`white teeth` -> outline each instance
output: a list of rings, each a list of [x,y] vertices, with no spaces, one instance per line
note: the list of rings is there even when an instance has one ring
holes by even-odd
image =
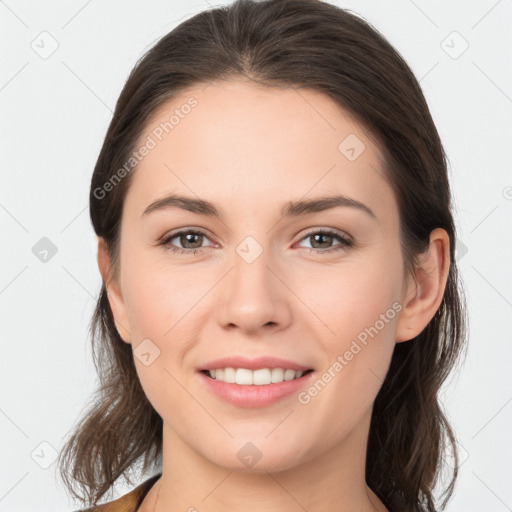
[[[280,368],[273,368],[271,371],[271,377],[272,383],[278,383],[283,381],[284,379],[284,370]]]
[[[248,369],[238,368],[236,371],[235,380],[237,384],[244,385],[249,385],[253,384],[253,373],[252,371]]]
[[[221,373],[221,377],[224,382],[231,383],[235,383],[236,379],[235,370],[234,368],[227,368],[225,370],[224,368],[224,373],[223,378]]]
[[[290,369],[275,368],[271,369],[267,368],[258,369],[253,371],[245,368],[235,368],[228,367],[228,368],[209,370],[210,376],[214,379],[228,383],[235,383],[241,385],[267,385],[273,383],[278,383],[299,378],[303,375],[304,371],[297,371]]]

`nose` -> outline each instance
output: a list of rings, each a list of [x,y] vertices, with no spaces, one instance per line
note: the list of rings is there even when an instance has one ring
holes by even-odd
[[[283,283],[284,279],[277,265],[269,260],[267,252],[263,252],[255,261],[249,262],[240,257],[235,258],[233,267],[225,278],[219,294],[218,319],[222,327],[231,330],[238,328],[246,334],[257,334],[260,330],[273,328],[275,330],[285,328],[290,322],[291,314],[287,301],[291,293]]]

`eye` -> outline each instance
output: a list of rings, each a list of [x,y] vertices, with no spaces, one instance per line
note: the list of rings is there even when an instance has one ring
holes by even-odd
[[[183,254],[190,254],[194,255],[201,252],[205,247],[201,245],[204,241],[209,239],[204,231],[197,229],[187,229],[172,233],[163,237],[158,244],[164,247],[165,250],[169,250],[174,253]],[[321,247],[311,247],[310,252],[324,254],[348,249],[353,247],[353,241],[349,238],[340,232],[328,228],[326,229],[312,231],[307,234],[300,240],[313,239],[313,245],[319,244]],[[332,247],[328,247],[335,239],[339,242],[337,246]],[[177,239],[183,247],[177,247],[172,241]]]
[[[208,239],[206,233],[201,230],[195,229],[188,229],[186,230],[182,230],[163,237],[160,241],[158,245],[162,245],[164,249],[172,251],[174,253],[184,254],[185,253],[195,254],[202,251],[202,242],[206,239]],[[178,238],[179,243],[185,247],[177,247],[170,242]],[[191,247],[186,247],[187,245],[191,245]]]
[[[327,229],[320,230],[312,231],[300,240],[312,239],[314,245],[318,244],[321,248],[311,247],[310,253],[312,251],[318,254],[324,254],[348,249],[353,247],[353,241],[342,233],[335,230]],[[340,242],[337,246],[326,248],[333,240],[337,240]]]

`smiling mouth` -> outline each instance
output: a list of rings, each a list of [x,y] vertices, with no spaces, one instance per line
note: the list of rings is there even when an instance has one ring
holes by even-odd
[[[264,368],[252,371],[244,368],[223,368],[212,370],[201,370],[200,372],[213,380],[230,384],[246,385],[254,385],[258,386],[276,384],[287,381],[296,380],[305,376],[314,371],[312,368],[305,371],[297,371],[289,369],[277,368]]]

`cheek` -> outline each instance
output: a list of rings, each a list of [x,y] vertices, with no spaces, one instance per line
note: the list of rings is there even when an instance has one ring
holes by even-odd
[[[316,293],[323,297],[323,305],[318,304],[322,322],[315,328],[324,358],[317,380],[298,397],[300,403],[305,405],[304,411],[313,411],[318,420],[314,422],[313,429],[317,429],[316,435],[325,437],[326,442],[335,442],[350,432],[370,409],[386,376],[395,345],[395,324],[401,305],[395,298],[396,286],[391,276],[384,276],[380,273],[367,273],[330,281],[328,289]],[[344,414],[339,412],[348,410],[351,414]]]
[[[318,406],[329,408],[332,401],[360,414],[370,406],[379,390],[386,375],[395,345],[395,325],[402,306],[398,301],[402,282],[401,258],[378,258],[374,259],[341,266],[338,273],[328,269],[323,279],[309,279],[308,283],[323,283],[321,287],[309,288],[309,296],[304,299],[307,304],[314,303],[313,311],[318,313],[321,323],[314,319],[316,337],[322,345],[324,357],[318,388],[322,396],[317,402]],[[302,293],[307,292],[304,286]]]
[[[135,259],[125,266],[123,279],[126,284],[123,291],[127,313],[132,331],[146,337],[154,336],[161,339],[168,338],[171,334],[166,334],[172,329],[179,329],[180,323],[186,324],[194,307],[211,286],[207,281],[202,282],[199,277],[200,273],[189,270],[180,270],[160,262],[155,263],[147,259]]]
[[[191,268],[187,270],[174,268],[164,261],[155,262],[147,258],[133,258],[123,266],[123,294],[133,341],[134,359],[141,384],[159,413],[159,399],[166,394],[182,394],[182,390],[172,376],[182,372],[183,358],[199,337],[204,318],[199,315],[204,315],[205,295],[212,285],[211,280],[201,278],[201,273]],[[147,366],[138,358],[138,354],[149,351],[154,360]],[[148,344],[149,349],[144,349],[145,345],[140,344],[148,338],[154,345]]]
[[[376,263],[368,262],[368,264],[347,266],[341,266],[337,272],[332,269],[322,270],[324,275],[310,276],[306,284],[302,284],[300,293],[305,302],[321,321],[325,334],[322,338],[342,345],[346,341],[356,337],[367,328],[377,324],[377,329],[388,332],[393,325],[397,306],[393,307],[400,296],[401,278],[399,266],[382,271],[382,266]]]

